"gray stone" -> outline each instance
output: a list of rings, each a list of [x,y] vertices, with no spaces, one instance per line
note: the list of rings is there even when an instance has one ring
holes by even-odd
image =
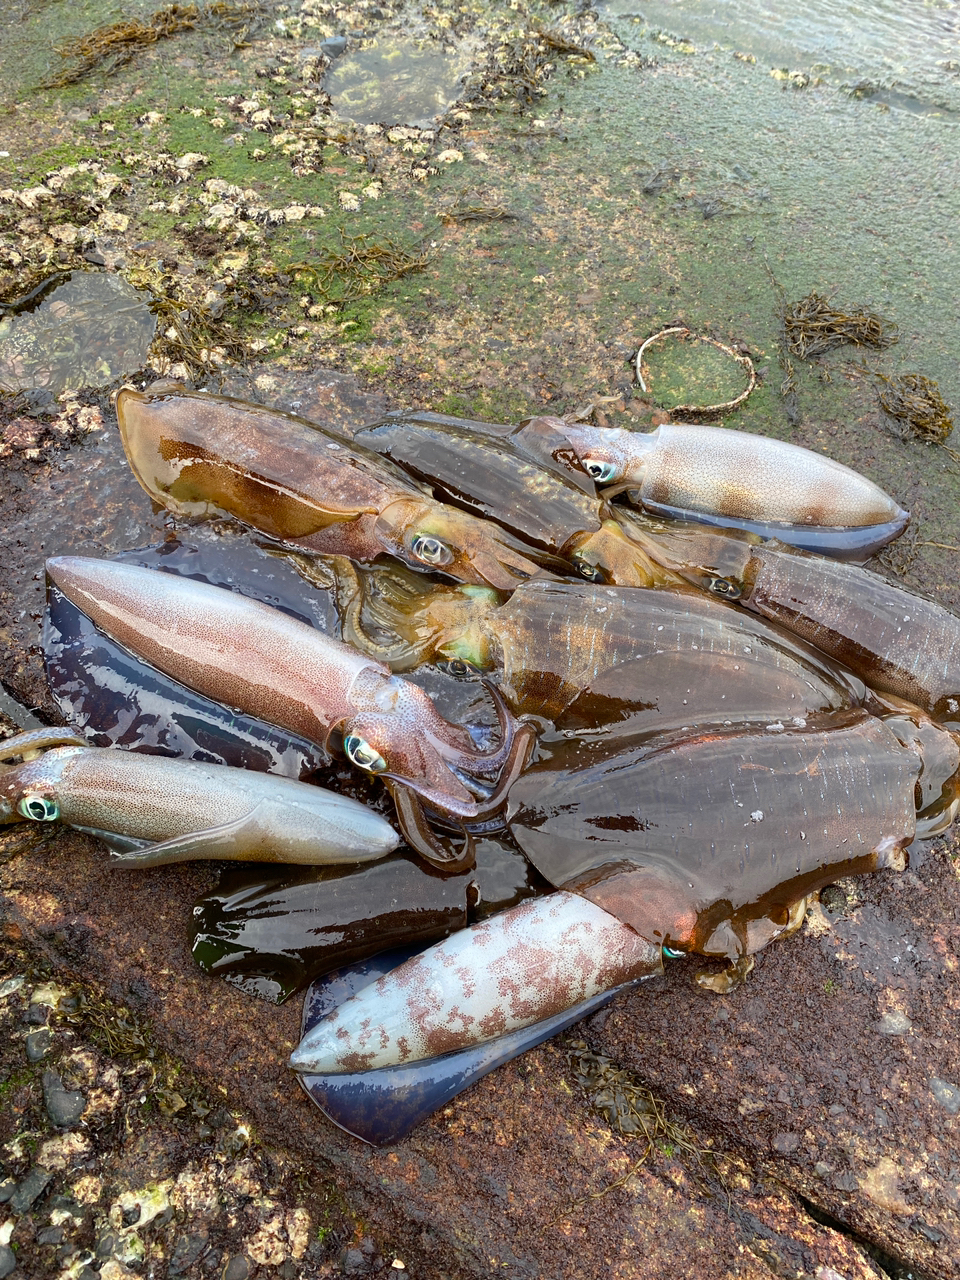
[[[246,1257],[241,1254],[228,1259],[222,1273],[222,1280],[248,1280],[251,1270],[250,1265]]]
[[[367,1261],[362,1252],[356,1248],[351,1248],[346,1250],[342,1256],[341,1266],[343,1274],[347,1276],[359,1275],[365,1273],[368,1268]]]
[[[117,1236],[111,1231],[106,1231],[98,1238],[95,1248],[95,1257],[107,1259],[112,1256],[116,1248],[117,1242]]]
[[[184,1273],[200,1256],[207,1246],[209,1238],[206,1231],[194,1234],[181,1236],[176,1244],[168,1266],[168,1275],[172,1277]]]
[[[52,1123],[57,1127],[68,1128],[80,1119],[88,1103],[83,1092],[67,1090],[64,1086],[60,1076],[55,1070],[49,1069],[43,1073],[43,1089],[47,1112]]]
[[[878,1025],[879,1033],[886,1035],[902,1035],[907,1033],[911,1030],[912,1022],[906,1014],[900,1011],[895,1010],[884,1014]]]
[[[854,1192],[858,1190],[860,1185],[856,1175],[850,1172],[833,1175],[832,1184],[837,1190],[849,1192]]]
[[[799,1149],[800,1143],[800,1138],[798,1134],[787,1132],[782,1132],[775,1135],[772,1141],[773,1148],[781,1154],[790,1154],[795,1152]]]
[[[9,1276],[16,1266],[16,1256],[11,1248],[7,1244],[0,1246],[0,1280],[4,1277]]]
[[[9,1202],[12,1211],[19,1214],[26,1212],[43,1191],[53,1176],[51,1172],[38,1165],[29,1171],[25,1178],[21,1181]]]
[[[960,1087],[954,1084],[935,1077],[930,1079],[930,1088],[936,1100],[951,1114],[957,1114],[960,1110]]]
[[[25,1043],[27,1058],[32,1064],[41,1061],[51,1049],[53,1042],[53,1033],[45,1027],[39,1030],[31,1032],[26,1036]]]
[[[334,36],[323,41],[320,46],[321,51],[332,59],[340,56],[345,52],[347,45],[347,38],[344,36]]]
[[[8,1202],[14,1194],[17,1185],[15,1179],[11,1178],[6,1178],[0,1185],[0,1204]]]

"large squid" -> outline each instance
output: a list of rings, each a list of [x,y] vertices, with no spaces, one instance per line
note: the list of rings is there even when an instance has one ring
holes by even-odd
[[[345,755],[360,769],[383,778],[392,794],[405,837],[426,857],[445,866],[469,864],[473,855],[470,835],[459,853],[434,833],[424,817],[421,802],[458,824],[496,811],[529,755],[535,731],[529,726],[517,726],[498,693],[490,686],[501,728],[502,744],[489,754],[478,751],[467,730],[444,721],[427,695],[383,665],[275,609],[230,591],[125,564],[65,557],[47,561],[50,581],[112,638],[184,685],[329,749],[338,738]]]
[[[733,729],[690,737],[654,739],[611,753],[600,744],[566,743],[554,757],[534,766],[513,786],[508,807],[508,826],[526,854],[559,890],[453,935],[350,998],[309,1031],[290,1060],[296,1071],[325,1074],[371,1072],[474,1047],[551,1017],[614,986],[657,973],[665,956],[690,951],[727,958],[735,981],[759,948],[801,923],[806,896],[838,876],[904,866],[903,851],[916,833],[915,789],[921,768],[920,751],[883,722],[860,711],[835,713],[800,728]]]
[[[731,601],[784,627],[857,675],[874,690],[916,705],[943,722],[960,727],[960,618],[947,609],[857,565],[811,555],[744,535],[714,532],[675,522],[656,522],[626,512],[618,519],[642,549],[674,574],[722,600]],[[637,582],[628,565],[624,574],[614,579],[624,585]]]
[[[227,514],[284,543],[310,551],[341,553],[366,562],[388,553],[419,569],[438,570],[463,581],[508,590],[540,572],[523,543],[503,530],[433,500],[428,489],[376,454],[295,416],[244,401],[182,390],[144,394],[125,387],[117,396],[116,409],[123,443],[133,472],[149,496],[174,512],[190,515]]]
[[[650,561],[612,520],[606,504],[561,437],[544,436],[563,462],[546,465],[507,432],[491,435],[489,425],[427,414],[405,415],[365,427],[351,440],[291,415],[238,400],[177,390],[145,394],[124,388],[116,400],[122,441],[135,476],[153,499],[179,515],[227,514],[288,546],[315,552],[339,553],[367,563],[389,552],[417,570],[435,570],[466,583],[509,591],[530,577],[573,572],[581,556],[610,574],[625,559],[654,586],[678,581],[671,573]]]

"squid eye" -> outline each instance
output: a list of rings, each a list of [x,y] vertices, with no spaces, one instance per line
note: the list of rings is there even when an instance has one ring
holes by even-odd
[[[741,589],[737,584],[726,579],[710,575],[706,580],[707,589],[712,593],[729,600],[736,600],[740,598],[742,593]]]
[[[56,821],[60,815],[60,809],[56,800],[43,796],[26,794],[17,805],[17,811],[26,819],[39,822],[49,822]]]
[[[670,959],[677,959],[685,957],[686,952],[665,945],[661,947],[663,957]]]
[[[479,668],[473,664],[465,660],[459,659],[453,659],[444,664],[448,673],[458,678],[463,678],[474,675],[479,673]]]
[[[610,461],[584,459],[584,466],[588,474],[599,483],[608,483],[616,478],[617,472],[615,464]]]
[[[411,550],[413,555],[418,559],[428,564],[435,565],[448,565],[454,558],[453,553],[447,545],[439,539],[431,535],[419,534],[412,539]]]
[[[591,564],[584,560],[575,558],[575,566],[577,571],[580,576],[589,581],[599,583],[603,583],[605,580],[603,572],[598,566]]]
[[[345,753],[352,762],[360,768],[373,773],[384,771],[387,767],[384,758],[365,740],[357,735],[352,734],[344,737],[343,744]]]

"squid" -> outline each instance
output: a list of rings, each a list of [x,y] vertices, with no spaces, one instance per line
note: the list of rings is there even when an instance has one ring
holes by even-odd
[[[480,672],[495,672],[501,693],[512,710],[566,735],[610,737],[737,723],[803,718],[819,712],[847,708],[870,701],[863,682],[805,642],[720,600],[686,589],[651,590],[583,582],[529,582],[504,601],[493,592],[423,584],[388,569],[354,576],[355,588],[344,618],[344,635],[357,647],[399,667],[436,661],[461,678]],[[342,585],[351,574],[350,566],[339,566]]]
[[[0,826],[21,820],[41,824],[60,822],[103,839],[114,851],[114,866],[132,868],[150,867],[202,858],[320,865],[364,862],[383,858],[399,845],[399,837],[386,819],[349,797],[288,779],[217,765],[88,746],[83,738],[69,730],[43,729],[20,734],[0,744]]]
[[[351,440],[289,414],[228,398],[177,390],[151,394],[122,389],[116,406],[122,441],[133,472],[151,498],[176,514],[191,516],[227,514],[288,547],[316,553],[339,554],[365,564],[389,553],[417,570],[433,570],[467,584],[509,591],[529,579],[575,573],[577,558],[585,556],[612,573],[614,562],[625,559],[654,586],[679,581],[660,565],[643,560],[642,552],[617,526],[592,481],[567,448],[564,463],[547,466],[506,433],[491,436],[483,424],[429,414],[408,414],[364,427]],[[564,441],[550,441],[562,457]]]
[[[533,451],[559,462],[568,459],[571,447],[576,462],[608,493],[626,491],[632,502],[654,515],[753,532],[804,549],[847,559],[865,560],[904,531],[910,514],[872,481],[830,458],[788,442],[721,427],[697,424],[665,424],[647,433],[568,422],[554,417],[535,417],[518,427],[519,438]],[[568,447],[559,451],[554,442],[559,437]]]
[[[406,1066],[482,1045],[561,1015],[573,1005],[660,972],[664,959],[690,952],[727,959],[729,972],[716,989],[728,989],[747,972],[756,951],[801,923],[807,896],[837,877],[905,866],[904,850],[916,834],[916,786],[923,765],[919,751],[878,718],[855,709],[818,718],[802,729],[771,726],[642,741],[611,753],[594,744],[570,741],[515,782],[508,802],[507,825],[521,848],[557,890],[450,936],[346,1000],[309,1030],[289,1060],[296,1071],[330,1076]]]
[[[943,723],[960,726],[960,618],[947,609],[857,565],[819,557],[744,535],[719,534],[688,525],[651,522],[626,512],[619,521],[644,550],[689,583],[722,600],[733,602],[782,626],[860,677],[871,689],[919,707]],[[629,585],[629,570],[620,581]]]
[[[474,844],[468,832],[461,851],[434,833],[423,814],[423,802],[456,825],[496,812],[529,756],[536,733],[531,726],[517,725],[499,694],[490,686],[501,730],[501,746],[489,752],[479,752],[467,730],[444,720],[426,694],[379,663],[273,608],[227,590],[130,565],[64,556],[46,562],[51,583],[113,639],[186,687],[331,750],[338,740],[346,757],[363,772],[380,776],[390,790],[404,836],[427,859],[448,867],[471,864]]]
[[[123,444],[134,475],[151,498],[175,513],[194,516],[229,515],[281,542],[308,551],[345,554],[363,563],[389,553],[418,569],[439,571],[464,582],[508,590],[542,571],[522,542],[499,528],[436,502],[427,489],[373,452],[295,416],[236,399],[178,390],[150,394],[124,387],[117,396],[116,409]]]

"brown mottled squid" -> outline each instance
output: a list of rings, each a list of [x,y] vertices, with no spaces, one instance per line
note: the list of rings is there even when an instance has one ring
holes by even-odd
[[[532,418],[518,429],[518,436],[532,448],[542,439],[541,450],[562,461],[551,442],[559,436],[572,447],[577,460],[599,486],[614,486],[654,515],[746,530],[802,548],[842,558],[865,559],[904,530],[910,515],[872,481],[833,459],[784,441],[722,427],[697,424],[665,424],[648,433],[570,423],[554,417]]]
[[[647,553],[691,584],[757,613],[792,632],[860,677],[874,691],[907,701],[954,728],[960,727],[960,619],[955,613],[857,565],[809,554],[771,542],[761,543],[749,535],[722,534],[679,522],[656,522],[624,511],[620,523]]]
[[[469,834],[460,853],[431,830],[420,802],[457,824],[496,812],[526,761],[535,735],[531,726],[518,726],[497,692],[491,687],[502,734],[501,746],[486,754],[476,748],[467,730],[444,721],[425,692],[372,659],[273,608],[224,589],[155,571],[107,561],[65,557],[47,561],[47,572],[54,585],[108,635],[156,668],[197,692],[329,748],[339,734],[345,755],[359,768],[383,778],[393,796],[404,835],[431,862],[449,868],[469,864],[474,854]]]
[[[523,543],[502,529],[432,499],[428,489],[373,452],[295,416],[236,399],[179,390],[150,394],[124,388],[117,397],[116,408],[123,443],[133,472],[149,496],[170,510],[185,515],[227,514],[284,543],[310,551],[343,554],[362,562],[390,553],[416,568],[439,571],[461,581],[508,590],[541,572]]]
[[[103,839],[113,849],[115,866],[141,868],[204,858],[317,865],[362,862],[382,858],[397,846],[400,839],[387,821],[359,802],[319,787],[276,776],[217,765],[90,746],[70,730],[48,729],[25,732],[0,743],[0,826],[17,821],[60,822]]]

